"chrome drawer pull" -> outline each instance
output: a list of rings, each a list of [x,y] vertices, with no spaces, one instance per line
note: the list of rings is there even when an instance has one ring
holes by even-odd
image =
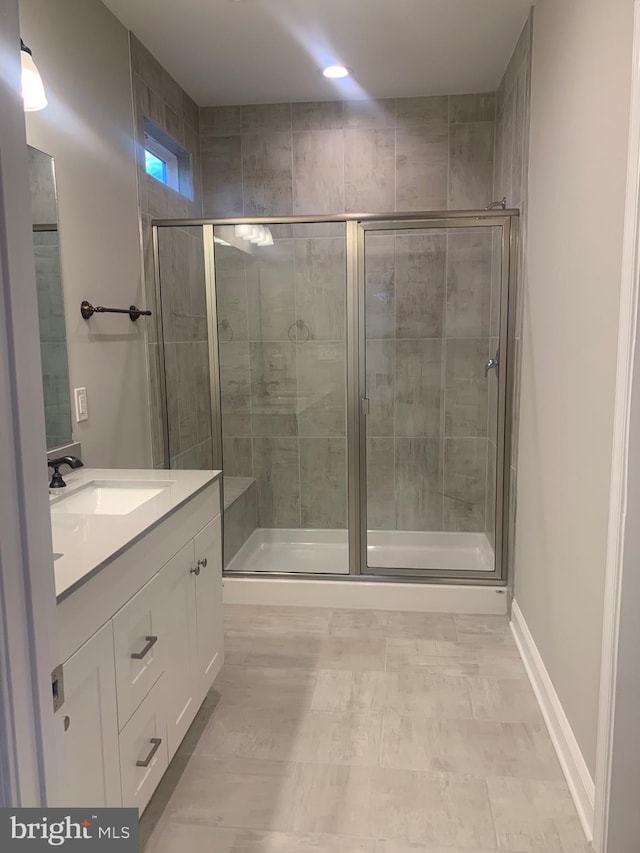
[[[149,742],[153,745],[146,759],[136,761],[136,766],[145,768],[149,765],[160,746],[162,742],[162,738],[151,738]]]
[[[137,660],[143,659],[158,640],[158,636],[146,636],[147,644],[142,650],[141,652],[131,653],[131,658]]]

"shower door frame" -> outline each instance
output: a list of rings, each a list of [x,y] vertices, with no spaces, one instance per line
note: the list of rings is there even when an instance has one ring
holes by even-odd
[[[451,211],[418,217],[396,214],[386,220],[377,217],[357,222],[358,312],[358,374],[359,384],[357,448],[359,455],[359,489],[357,517],[360,521],[357,566],[361,575],[377,577],[459,583],[482,581],[486,584],[504,584],[507,578],[508,512],[511,497],[508,459],[511,447],[511,419],[506,416],[512,410],[513,378],[513,361],[509,333],[513,326],[511,313],[515,304],[515,268],[517,229],[512,225],[519,211]],[[487,570],[368,567],[367,562],[368,529],[367,522],[367,420],[363,404],[367,396],[366,373],[366,233],[373,232],[447,229],[492,228],[501,227],[500,321],[498,339],[499,367],[498,371],[497,424],[494,569]]]
[[[259,573],[263,577],[342,581],[419,582],[460,585],[504,586],[508,578],[509,510],[511,503],[509,467],[513,426],[511,417],[514,382],[513,336],[516,298],[516,269],[519,209],[426,211],[404,213],[350,214],[268,217],[152,219],[157,332],[165,448],[165,466],[169,468],[169,439],[158,230],[165,227],[202,227],[207,311],[213,452],[213,468],[222,469],[222,421],[214,234],[216,227],[250,224],[269,226],[283,225],[344,223],[346,258],[346,361],[347,525],[349,556],[349,574]],[[367,231],[383,230],[488,227],[502,227],[502,268],[499,346],[500,360],[498,404],[498,440],[496,472],[496,530],[494,571],[430,569],[372,568],[367,567],[366,421],[361,402],[366,395],[365,326],[365,236]],[[255,577],[256,573],[233,571],[232,577]]]

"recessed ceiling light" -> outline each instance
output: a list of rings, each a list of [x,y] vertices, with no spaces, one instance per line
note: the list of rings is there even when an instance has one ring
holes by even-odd
[[[340,65],[331,65],[323,69],[323,75],[328,78],[333,79],[340,79],[349,76],[352,72],[350,68]]]

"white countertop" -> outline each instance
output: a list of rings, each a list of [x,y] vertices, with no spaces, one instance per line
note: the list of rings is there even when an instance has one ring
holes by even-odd
[[[51,512],[53,544],[56,593],[58,602],[65,598],[182,505],[220,477],[221,471],[122,469],[95,469],[83,468],[72,472],[62,471],[67,486],[61,495],[51,496],[51,506],[86,487],[93,481],[151,484],[166,486],[161,492],[127,514],[117,515]]]

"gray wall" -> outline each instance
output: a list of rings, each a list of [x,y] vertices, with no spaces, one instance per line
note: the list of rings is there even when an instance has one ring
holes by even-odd
[[[127,316],[103,315],[84,322],[78,309],[82,298],[97,304],[124,306],[143,302],[134,151],[131,88],[127,31],[99,0],[22,0],[20,7],[22,37],[32,49],[43,77],[49,102],[47,110],[25,114],[28,143],[52,155],[56,165],[61,257],[71,387],[87,387],[90,419],[73,426],[74,438],[82,443],[85,463],[100,467],[144,467],[151,464],[149,406],[146,371],[145,320],[133,324]]]
[[[252,254],[225,247],[216,246],[216,283],[219,296],[220,353],[224,442],[224,466],[226,475],[257,477],[258,527],[346,528],[347,519],[346,482],[345,339],[346,281],[345,246],[344,225],[332,226],[329,236],[309,236],[310,229],[305,225],[275,230],[276,240],[274,247],[256,247]],[[322,227],[312,229],[315,234],[328,233]]]
[[[515,598],[522,611],[569,720],[591,774],[595,767],[604,575],[606,555],[628,128],[634,3],[630,0],[542,0],[536,5],[533,44],[529,186],[518,463]],[[606,210],[606,226],[598,214]]]
[[[489,410],[488,380],[483,370],[490,353],[490,334],[497,334],[499,301],[491,290],[495,273],[499,292],[500,258],[496,262],[492,277],[492,234],[490,229],[450,230],[413,234],[367,235],[365,257],[367,274],[366,327],[367,394],[371,400],[371,413],[367,420],[368,442],[368,528],[381,529],[482,532],[494,514],[487,515],[487,460],[488,436],[496,431],[497,409]]]
[[[498,322],[491,317],[491,234],[441,234],[373,237],[368,254],[369,374],[373,404],[369,440],[370,528],[482,531],[493,526],[493,491],[487,489],[488,434],[495,434],[495,420],[488,417],[488,386],[482,372]],[[492,199],[496,96],[492,93],[365,102],[329,102],[205,108],[200,110],[204,216],[319,214],[485,207]],[[310,284],[325,290],[336,316],[344,312],[344,248],[340,230],[318,233],[299,228],[271,250],[271,269],[232,250],[216,250],[223,389],[225,470],[230,475],[258,477],[259,526],[346,527],[346,442],[344,436],[344,327],[332,329],[296,297]],[[281,396],[302,398],[314,386],[324,393],[323,411],[306,414],[306,425],[276,402]],[[290,343],[288,329],[299,320],[311,328],[312,343]],[[314,484],[305,472],[309,461],[327,473],[323,482]],[[275,350],[290,367],[281,376],[272,376]],[[303,260],[313,256],[315,266],[305,270]],[[259,309],[260,325],[246,315]],[[230,327],[234,340],[224,339]]]
[[[267,216],[359,212],[385,212],[485,207],[492,200],[495,102],[494,93],[474,95],[389,99],[385,100],[209,107],[200,109],[201,149],[203,177],[203,210],[205,216]]]
[[[510,479],[511,501],[508,520],[508,536],[509,582],[512,589],[515,575],[515,534],[518,443],[519,427],[523,316],[527,285],[527,268],[525,262],[527,241],[529,144],[533,15],[532,11],[515,48],[498,90],[496,134],[496,155],[494,181],[494,195],[497,200],[506,196],[508,207],[520,209],[518,253],[516,261],[517,275],[515,325],[511,332],[511,368],[514,374],[514,385],[511,410],[512,432],[511,456],[508,462],[508,475]],[[490,466],[495,466],[497,459],[496,442],[490,441],[488,458]],[[497,393],[497,381],[493,377],[489,391],[492,401]]]
[[[152,456],[154,467],[165,467],[165,442],[158,342],[159,329],[154,280],[151,222],[155,218],[200,217],[202,213],[198,107],[132,32],[130,38],[132,84],[134,100],[136,155],[140,219],[142,236],[146,306],[155,313],[154,319],[146,324],[148,347],[148,372],[150,395]],[[162,250],[161,269],[168,412],[170,466],[176,468],[212,468],[212,453],[207,344],[206,306],[201,229],[161,230],[160,245]],[[163,185],[146,173],[144,157],[144,118],[149,119],[177,143],[190,157],[192,198]]]

